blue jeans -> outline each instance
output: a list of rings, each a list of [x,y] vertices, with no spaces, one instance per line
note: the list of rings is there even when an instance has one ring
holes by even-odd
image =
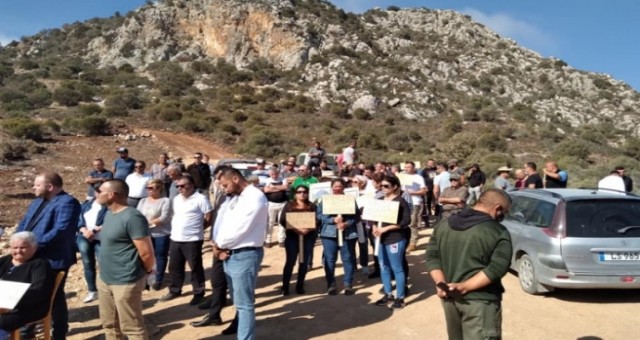
[[[403,263],[407,240],[405,239],[389,245],[381,245],[379,251],[379,256],[381,271],[381,278],[383,283],[385,294],[391,294],[392,290],[392,273],[395,278],[396,284],[396,294],[398,299],[405,298],[405,289],[406,281]]]
[[[236,307],[238,318],[237,340],[251,340],[255,339],[255,293],[258,273],[264,254],[264,248],[255,248],[255,249],[239,252],[232,252],[231,257],[224,262],[224,272],[231,289],[234,303]]]
[[[366,268],[368,267],[369,259],[369,249],[368,240],[370,232],[369,228],[368,230],[363,224],[362,229],[364,241],[362,244],[360,241],[360,237],[359,235],[358,243],[359,259],[359,263],[362,268]]]
[[[91,292],[97,292],[96,279],[97,272],[96,271],[96,260],[99,254],[100,246],[100,241],[90,241],[81,234],[77,236],[76,242],[78,247],[79,252],[80,252],[84,270],[84,276],[87,283],[88,289]]]
[[[151,238],[155,256],[156,262],[156,282],[160,283],[162,282],[167,265],[168,261],[168,256],[170,244],[170,235],[164,235],[166,236],[154,237]]]
[[[338,246],[337,238],[321,238],[323,246],[324,264],[325,276],[328,288],[329,287],[335,286],[335,270],[338,251],[340,251],[340,255],[342,259],[344,271],[344,277],[343,282],[346,287],[352,287],[354,273],[356,266],[355,247],[357,242],[357,238],[351,239],[345,239],[342,247]]]
[[[294,266],[298,262],[299,248],[299,235],[294,235],[287,233],[285,240],[285,244],[286,260],[283,271],[283,288],[288,289],[291,279]],[[307,273],[316,238],[316,232],[311,232],[303,237],[303,243],[303,262],[299,264],[298,269],[297,281],[296,286],[303,287],[305,278]]]
[[[4,330],[0,329],[0,340],[9,340],[10,338],[10,333]]]

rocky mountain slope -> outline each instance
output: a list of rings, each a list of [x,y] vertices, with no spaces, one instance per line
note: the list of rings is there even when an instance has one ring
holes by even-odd
[[[5,117],[17,117],[15,87],[21,87],[27,74],[46,87],[21,99],[40,98],[40,104],[25,107],[40,117],[51,117],[51,111],[78,112],[108,118],[114,127],[114,117],[131,116],[136,124],[161,124],[198,133],[208,133],[222,143],[236,146],[238,152],[274,157],[305,148],[308,129],[334,149],[356,137],[372,161],[380,155],[393,158],[399,151],[419,158],[428,155],[497,163],[554,157],[584,168],[608,158],[636,167],[632,158],[640,153],[640,94],[627,85],[604,74],[596,74],[575,69],[558,59],[544,58],[456,12],[425,9],[373,9],[361,15],[347,13],[322,0],[164,0],[148,4],[128,14],[66,25],[59,29],[48,30],[4,47],[0,57],[7,70],[0,95]],[[62,88],[77,93],[78,100],[68,102],[55,93]],[[61,129],[70,129],[82,123],[69,121]],[[100,108],[87,109],[94,101]],[[285,133],[273,133],[275,125]]]

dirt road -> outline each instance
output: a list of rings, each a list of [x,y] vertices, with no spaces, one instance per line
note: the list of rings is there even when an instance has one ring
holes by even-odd
[[[321,245],[315,247],[315,269],[309,273],[307,280],[307,295],[298,296],[294,293],[287,297],[278,296],[285,249],[276,247],[266,250],[258,283],[257,302],[257,339],[358,339],[446,339],[446,334],[443,316],[439,300],[434,294],[433,286],[425,270],[423,250],[410,255],[411,275],[411,294],[406,300],[408,304],[403,310],[393,312],[373,304],[379,297],[380,279],[369,280],[359,272],[356,276],[356,294],[352,296],[325,296],[324,270],[318,265],[321,258]],[[514,275],[508,274],[503,281],[507,291],[504,297],[503,309],[504,313],[503,332],[505,339],[634,339],[640,297],[639,291],[625,291],[603,290],[559,291],[549,296],[531,296],[522,292]],[[60,172],[65,180],[65,188],[80,199],[84,199],[85,186],[82,182],[93,157],[103,157],[108,164],[115,156],[115,146],[128,146],[132,157],[152,162],[161,151],[169,151],[185,157],[198,150],[210,154],[213,159],[233,156],[209,142],[196,137],[153,131],[156,137],[124,142],[110,137],[85,138],[63,137],[56,143],[47,145],[48,151],[28,162],[0,170],[0,225],[11,226],[21,218],[25,207],[31,199],[31,182],[36,172],[46,169]],[[167,292],[144,292],[145,317],[152,339],[231,339],[218,335],[228,324],[193,329],[188,322],[200,319],[204,313],[188,305],[190,286],[186,284],[184,290],[185,296],[170,302],[159,303],[158,298]],[[70,339],[99,339],[101,335],[96,301],[86,305],[81,302],[87,292],[79,262],[71,271],[66,289],[70,311]],[[229,321],[234,315],[233,306],[223,310],[223,319]],[[205,268],[211,268],[211,252],[205,253]],[[424,230],[420,244],[422,249],[431,230]],[[336,274],[343,273],[339,267]]]

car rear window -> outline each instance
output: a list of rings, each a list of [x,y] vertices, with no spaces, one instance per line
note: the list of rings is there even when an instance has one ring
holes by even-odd
[[[548,227],[552,222],[554,215],[556,206],[552,203],[528,197],[512,197],[512,205],[507,217],[508,218],[531,226],[540,227]]]
[[[640,201],[627,199],[595,200],[573,201],[568,201],[566,207],[567,237],[573,237],[623,238],[630,237],[640,237]]]

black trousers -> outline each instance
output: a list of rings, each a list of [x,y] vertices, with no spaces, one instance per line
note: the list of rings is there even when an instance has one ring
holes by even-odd
[[[211,304],[210,308],[209,315],[214,318],[220,318],[220,314],[222,309],[227,303],[227,298],[226,300],[228,286],[226,278],[223,267],[223,261],[219,260],[214,256],[213,261],[211,277],[212,294],[211,295]]]
[[[169,262],[168,266],[169,270],[169,291],[172,293],[180,294],[182,290],[182,286],[185,278],[185,263],[188,263],[191,270],[191,282],[194,295],[204,294],[205,284],[205,277],[202,258],[202,251],[203,241],[179,242],[171,240],[169,252]]]

